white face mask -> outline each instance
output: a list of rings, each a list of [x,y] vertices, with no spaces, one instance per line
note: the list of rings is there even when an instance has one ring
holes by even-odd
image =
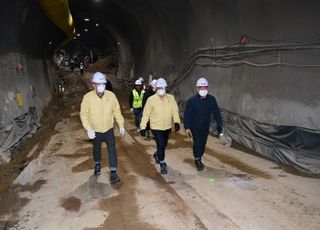
[[[166,93],[165,89],[159,89],[158,88],[157,93],[159,96],[164,96]]]
[[[199,95],[202,97],[206,97],[207,93],[208,95],[208,90],[199,90]]]
[[[105,84],[101,84],[97,86],[96,91],[101,94],[102,93],[104,93],[106,85],[105,87]]]

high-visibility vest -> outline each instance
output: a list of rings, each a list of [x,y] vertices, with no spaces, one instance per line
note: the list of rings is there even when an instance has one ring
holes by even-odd
[[[136,89],[134,89],[132,90],[133,96],[133,103],[132,107],[136,109],[138,108],[142,108],[142,104],[143,98],[145,92],[143,89],[140,94],[140,96]]]

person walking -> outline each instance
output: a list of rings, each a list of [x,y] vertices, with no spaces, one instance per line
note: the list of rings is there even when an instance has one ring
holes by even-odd
[[[201,171],[205,168],[201,160],[206,146],[207,138],[209,133],[209,129],[211,118],[212,113],[216,122],[216,126],[219,138],[223,137],[222,127],[223,125],[221,114],[216,100],[214,96],[208,94],[208,82],[206,78],[199,78],[196,83],[197,94],[189,98],[184,112],[184,126],[187,135],[193,139],[193,153],[195,162],[196,170]]]
[[[166,148],[170,132],[171,132],[172,121],[174,122],[175,132],[179,131],[180,127],[180,120],[177,103],[173,95],[166,93],[167,82],[163,78],[159,78],[156,83],[156,94],[148,98],[148,99],[144,108],[143,115],[140,126],[141,128],[141,135],[145,137],[147,123],[150,121],[150,125],[152,132],[155,137],[156,142],[157,150],[154,155],[153,155],[157,163],[160,163],[160,174],[167,174],[167,165],[165,161],[165,148]]]
[[[148,98],[155,94],[156,88],[155,89],[156,82],[157,80],[155,79],[151,81],[150,85],[147,89],[144,95],[143,100],[142,107],[144,108]],[[146,127],[146,131],[145,140],[149,140],[151,136],[151,133],[150,122],[148,122]]]
[[[81,62],[79,66],[81,76],[83,76],[84,72],[84,64]]]
[[[135,121],[136,129],[137,127],[137,132],[140,132],[140,125],[143,109],[142,107],[143,99],[145,92],[142,88],[142,83],[140,80],[136,80],[135,83],[135,87],[131,92],[131,93],[129,97],[129,103],[130,111],[134,113]]]
[[[116,174],[117,168],[117,160],[114,130],[114,118],[119,126],[121,136],[125,136],[124,121],[117,98],[112,92],[105,90],[106,84],[106,76],[100,72],[96,72],[92,78],[92,84],[94,89],[84,95],[82,102],[81,101],[80,117],[83,126],[87,131],[88,138],[93,140],[93,156],[95,163],[94,175],[100,175],[101,171],[101,144],[103,140],[107,143],[110,168],[110,182],[113,183],[120,181],[120,177]]]

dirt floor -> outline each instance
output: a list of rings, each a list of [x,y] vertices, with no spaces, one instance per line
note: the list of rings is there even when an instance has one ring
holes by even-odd
[[[1,189],[0,229],[131,229],[135,230],[156,229],[274,229],[315,229],[320,229],[320,200],[318,194],[320,190],[320,180],[316,178],[308,178],[288,173],[272,162],[267,160],[234,148],[227,147],[214,137],[209,138],[204,160],[205,170],[199,173],[195,170],[192,157],[192,143],[182,132],[172,133],[166,155],[168,175],[159,175],[159,166],[154,163],[152,156],[155,150],[154,140],[145,140],[134,129],[133,116],[127,108],[127,94],[118,90],[116,94],[119,99],[126,122],[127,135],[120,137],[116,127],[119,176],[122,182],[110,186],[109,179],[108,160],[106,146],[103,146],[102,174],[96,178],[93,174],[92,144],[88,139],[79,119],[79,106],[83,95],[87,90],[77,73],[68,73],[66,77],[68,81],[66,93],[47,113],[47,120],[42,121],[43,125],[39,132],[18,148],[13,162],[1,170],[3,182]],[[85,79],[89,79],[91,73],[87,73]]]

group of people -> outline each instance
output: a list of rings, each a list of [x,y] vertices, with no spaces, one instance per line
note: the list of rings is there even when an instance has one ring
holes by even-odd
[[[132,91],[129,100],[130,110],[134,113],[137,130],[145,137],[150,130],[154,136],[156,144],[156,151],[153,155],[156,163],[160,164],[160,174],[167,174],[167,165],[165,161],[165,151],[171,131],[172,123],[174,123],[174,129],[177,133],[180,129],[180,119],[178,106],[173,95],[167,93],[167,83],[165,79],[161,78],[151,81],[151,86],[147,89],[144,85],[141,78],[135,81],[135,87]],[[92,84],[95,89],[84,95],[81,105],[80,117],[84,127],[87,131],[88,137],[93,140],[93,155],[95,163],[94,175],[100,175],[101,169],[101,144],[103,140],[107,143],[109,156],[110,170],[110,180],[112,184],[121,180],[116,172],[117,170],[117,161],[113,125],[114,119],[118,124],[121,136],[125,135],[124,120],[121,113],[119,103],[114,93],[106,89],[106,76],[99,72],[93,74]],[[223,122],[217,102],[214,96],[208,94],[208,88],[209,84],[207,78],[199,78],[196,83],[196,89],[197,93],[188,99],[184,114],[184,127],[187,135],[193,139],[193,151],[196,170],[201,171],[205,168],[201,160],[204,153],[210,126],[211,116],[213,114],[216,124],[218,134],[220,138],[223,137]]]

